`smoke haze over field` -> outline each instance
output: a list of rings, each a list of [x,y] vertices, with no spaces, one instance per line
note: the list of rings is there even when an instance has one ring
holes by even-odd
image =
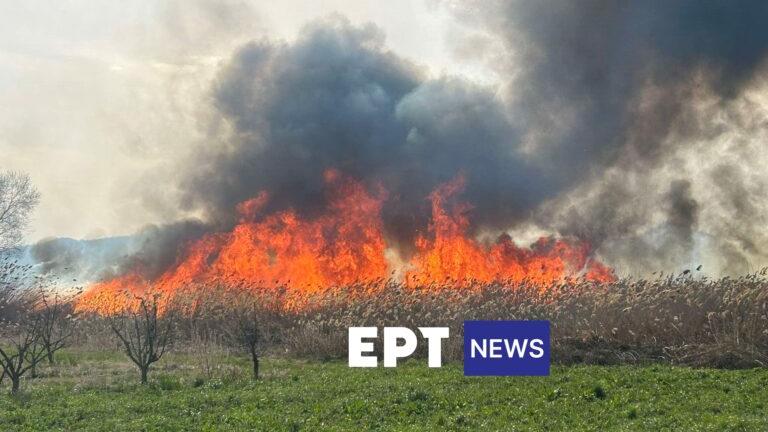
[[[209,230],[227,228],[237,221],[235,205],[264,191],[271,192],[267,211],[293,208],[303,215],[317,214],[326,204],[321,175],[331,167],[388,193],[382,214],[388,242],[407,253],[417,233],[427,230],[430,208],[426,196],[439,185],[463,173],[467,186],[460,199],[471,203],[472,233],[551,233],[589,241],[600,258],[623,274],[645,275],[655,270],[677,271],[703,264],[707,274],[743,273],[768,265],[765,192],[768,181],[768,79],[768,5],[763,2],[716,2],[674,1],[631,3],[586,0],[575,2],[541,1],[426,2],[413,7],[407,41],[425,38],[417,25],[439,16],[441,44],[412,48],[444,54],[421,59],[402,44],[403,36],[387,15],[339,4],[340,14],[307,16],[289,37],[275,33],[268,5],[196,3],[190,7],[169,3],[154,25],[163,44],[132,47],[151,57],[156,72],[139,71],[136,76],[157,78],[151,85],[139,84],[127,101],[147,99],[147,107],[168,121],[129,118],[117,128],[137,131],[133,139],[120,132],[121,150],[131,155],[113,177],[102,171],[99,178],[112,178],[117,214],[99,213],[114,226],[136,225],[131,220],[160,223],[143,231],[142,260],[156,264],[154,274],[170,263],[181,245]],[[124,112],[124,106],[110,105],[115,113],[99,114],[92,127],[102,127]],[[159,106],[146,89],[165,91]],[[109,165],[109,157],[95,155],[93,159]],[[204,22],[205,34],[193,30]]]

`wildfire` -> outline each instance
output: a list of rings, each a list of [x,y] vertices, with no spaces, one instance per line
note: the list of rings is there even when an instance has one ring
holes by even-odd
[[[529,248],[519,248],[507,233],[500,235],[494,244],[486,247],[467,235],[469,224],[468,213],[471,208],[469,204],[460,202],[449,208],[449,201],[464,189],[464,177],[460,176],[450,182],[439,186],[429,197],[432,207],[432,222],[429,229],[430,235],[417,237],[416,246],[418,251],[411,262],[412,269],[406,273],[406,283],[410,286],[424,285],[447,281],[460,284],[477,282],[486,283],[497,281],[519,282],[526,280],[544,286],[561,279],[581,275],[590,281],[608,282],[614,279],[612,270],[599,262],[589,259],[591,250],[587,243],[578,243],[549,237],[540,239]]]
[[[329,205],[323,214],[311,219],[303,218],[291,209],[271,214],[262,214],[270,194],[263,192],[237,206],[239,222],[231,231],[208,234],[184,247],[175,264],[154,280],[143,278],[140,266],[122,275],[94,285],[79,299],[77,310],[112,314],[124,308],[129,297],[121,294],[141,295],[150,289],[168,297],[189,286],[244,286],[261,289],[285,287],[297,296],[354,284],[377,285],[395,270],[386,258],[387,245],[383,232],[381,210],[387,196],[382,187],[371,193],[360,183],[334,170],[327,170],[324,176]],[[455,180],[440,186],[431,194],[432,218],[428,234],[417,237],[415,255],[407,262],[404,282],[409,287],[436,284],[444,287],[446,281],[461,284],[479,282],[527,280],[542,285],[576,275],[600,282],[611,281],[614,277],[610,268],[590,259],[589,244],[543,237],[530,248],[518,248],[507,234],[500,236],[494,244],[487,246],[468,236],[470,206],[463,203],[449,205],[453,198],[463,190],[464,178],[459,176]]]

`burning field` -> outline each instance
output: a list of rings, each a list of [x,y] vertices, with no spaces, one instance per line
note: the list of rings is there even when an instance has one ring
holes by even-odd
[[[283,0],[141,0],[137,2],[0,2],[0,430],[303,430],[768,430],[768,228],[768,1],[678,0],[625,2],[598,0]]]
[[[168,298],[192,286],[244,286],[253,291],[286,289],[298,305],[303,297],[346,286],[364,284],[373,293],[392,282],[408,287],[457,288],[479,284],[532,284],[541,288],[566,281],[615,282],[618,275],[651,278],[659,271],[675,274],[704,265],[700,276],[717,277],[747,275],[768,263],[766,220],[764,161],[766,37],[747,37],[746,27],[761,35],[763,6],[753,5],[758,12],[679,2],[662,6],[610,7],[589,1],[580,9],[557,4],[503,5],[451,10],[473,22],[487,23],[476,37],[495,53],[492,86],[457,75],[435,75],[388,48],[382,29],[336,16],[310,22],[289,42],[263,39],[241,44],[219,62],[193,107],[197,138],[179,147],[163,142],[162,152],[172,155],[124,184],[132,195],[126,208],[163,217],[131,237],[135,247],[129,250],[91,253],[45,243],[32,247],[33,260],[44,273],[66,272],[76,278],[87,272],[88,285],[77,310],[109,313],[120,309],[123,297],[154,291]]]
[[[460,336],[464,319],[543,319],[551,321],[554,362],[596,364],[663,362],[688,365],[739,368],[765,365],[768,336],[766,332],[766,271],[734,278],[709,279],[698,274],[701,268],[649,278],[619,278],[612,268],[598,260],[590,244],[575,237],[542,237],[529,246],[518,246],[508,234],[472,234],[473,206],[462,199],[467,180],[462,174],[438,186],[423,199],[430,214],[425,231],[414,236],[413,244],[395,246],[388,238],[382,214],[392,197],[380,183],[371,188],[333,168],[322,173],[323,191],[327,206],[309,217],[290,209],[269,212],[271,193],[263,191],[235,206],[236,220],[231,229],[206,232],[179,245],[174,258],[161,271],[150,272],[151,264],[134,255],[120,273],[89,286],[74,302],[74,311],[84,316],[114,317],[135,309],[142,299],[152,298],[158,302],[161,314],[170,314],[181,325],[184,341],[207,341],[247,309],[257,318],[263,351],[304,358],[336,359],[346,356],[346,330],[352,326],[444,326]],[[461,338],[454,338],[445,348],[446,359],[462,360]]]
[[[110,314],[120,311],[129,297],[155,292],[171,298],[178,291],[188,292],[187,287],[223,286],[245,286],[255,290],[287,288],[298,304],[305,295],[334,288],[358,285],[368,286],[372,295],[388,283],[401,282],[407,287],[429,287],[435,289],[495,283],[510,284],[530,283],[544,288],[558,282],[582,280],[605,283],[615,280],[612,270],[594,258],[589,244],[573,239],[541,238],[529,247],[520,247],[505,233],[485,245],[468,235],[472,206],[459,200],[465,181],[462,175],[440,186],[427,197],[432,211],[427,232],[416,237],[410,258],[402,259],[386,242],[380,213],[387,200],[387,191],[380,186],[372,195],[363,185],[335,170],[327,170],[323,176],[329,206],[313,219],[302,218],[291,209],[264,215],[263,210],[271,197],[265,191],[237,206],[238,222],[231,231],[210,233],[184,244],[172,265],[157,276],[150,279],[143,274],[143,262],[137,262],[125,273],[92,286],[78,301],[77,310]]]
[[[440,71],[392,47],[383,28],[334,15],[304,22],[293,37],[223,37],[229,42],[198,54],[151,62],[150,70],[174,70],[162,84],[173,90],[167,115],[179,121],[159,121],[125,137],[121,150],[135,158],[110,186],[119,193],[81,191],[77,194],[114,197],[100,235],[119,234],[92,242],[45,240],[25,249],[27,262],[40,276],[57,276],[86,285],[75,303],[75,312],[110,317],[132,308],[137,298],[157,295],[169,310],[181,303],[205,310],[207,298],[229,290],[255,298],[280,297],[273,309],[292,317],[317,312],[327,300],[339,311],[406,295],[408,302],[423,305],[422,315],[443,313],[454,326],[456,317],[477,317],[483,300],[524,319],[540,315],[521,313],[507,301],[530,303],[558,321],[565,304],[581,304],[573,340],[608,339],[626,329],[616,305],[623,301],[628,314],[649,314],[646,301],[666,311],[659,298],[684,308],[671,293],[686,289],[707,313],[743,315],[729,298],[715,301],[706,292],[713,285],[725,296],[740,279],[753,302],[745,320],[755,324],[763,278],[753,278],[768,261],[766,150],[768,107],[766,4],[748,1],[743,8],[685,1],[613,5],[587,0],[577,6],[554,1],[435,5],[454,23],[451,55],[462,58],[454,70]],[[653,334],[657,343],[627,333],[620,339],[629,346],[680,347],[684,342],[662,338],[696,317],[700,326],[711,320],[688,308],[682,315],[658,316],[664,330],[646,330],[655,324],[632,321],[632,330]],[[222,9],[228,31],[243,28],[242,14]],[[115,63],[109,73],[136,73]],[[431,296],[450,299],[430,310]],[[622,300],[607,306],[598,300],[615,295]],[[752,347],[765,342],[750,329]],[[693,328],[686,328],[692,342],[701,339]],[[483,70],[472,74],[464,61]]]

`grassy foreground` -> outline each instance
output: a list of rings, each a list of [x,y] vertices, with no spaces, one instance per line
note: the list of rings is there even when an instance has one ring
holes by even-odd
[[[216,431],[239,430],[293,431],[338,430],[766,430],[768,426],[768,370],[757,369],[736,371],[695,369],[666,366],[592,366],[554,367],[550,378],[528,378],[464,377],[460,364],[450,364],[440,369],[428,369],[423,361],[410,360],[397,369],[349,369],[344,362],[308,362],[267,358],[263,363],[263,379],[255,383],[247,378],[247,362],[234,357],[221,357],[214,368],[208,363],[202,373],[199,356],[175,356],[161,362],[150,376],[152,383],[145,387],[135,384],[136,372],[116,353],[63,353],[60,365],[41,371],[41,377],[23,382],[23,393],[16,397],[7,396],[7,387],[0,398],[0,431],[54,430],[127,431]]]

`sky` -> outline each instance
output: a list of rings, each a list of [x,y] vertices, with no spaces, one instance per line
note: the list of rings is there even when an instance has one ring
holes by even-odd
[[[208,96],[210,81],[236,48],[249,40],[292,41],[305,23],[340,13],[356,25],[374,23],[386,33],[386,45],[397,54],[418,63],[431,76],[455,73],[486,84],[494,83],[493,71],[459,53],[455,35],[464,31],[448,7],[427,1],[218,1],[155,1],[95,2],[83,0],[0,2],[0,169],[27,172],[43,195],[27,236],[29,242],[52,236],[91,238],[132,233],[148,223],[164,223],[178,216],[170,212],[157,211],[158,205],[147,206],[136,189],[147,170],[162,169],[202,134],[198,109],[201,99]]]

